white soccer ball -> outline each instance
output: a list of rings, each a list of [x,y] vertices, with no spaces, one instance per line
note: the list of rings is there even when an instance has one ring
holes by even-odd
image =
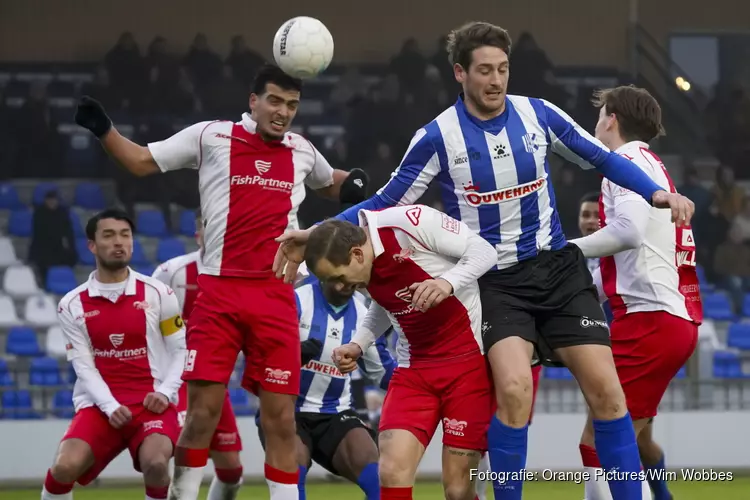
[[[334,45],[331,33],[322,22],[314,18],[301,16],[289,20],[281,26],[274,37],[273,48],[274,59],[279,67],[288,74],[294,77],[304,79],[314,77],[326,69],[332,61],[334,50]]]

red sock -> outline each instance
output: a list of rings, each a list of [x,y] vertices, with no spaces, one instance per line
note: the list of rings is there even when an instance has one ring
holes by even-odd
[[[181,466],[193,468],[198,468],[203,467],[207,464],[209,456],[209,449],[194,449],[177,446],[174,453],[176,466]]]
[[[298,484],[298,480],[299,472],[298,470],[292,473],[282,471],[275,468],[266,463],[264,465],[264,474],[266,479],[273,482],[281,484]]]
[[[235,484],[239,483],[242,478],[243,474],[243,468],[241,467],[231,469],[224,469],[216,468],[215,470],[216,476],[218,480],[225,484]]]
[[[381,500],[412,500],[412,495],[413,487],[381,487]]]
[[[52,475],[51,470],[48,470],[45,481],[44,486],[45,490],[49,493],[55,495],[63,495],[69,493],[74,488],[74,483],[67,484],[57,481]]]
[[[163,499],[167,499],[168,495],[169,486],[159,487],[147,486],[145,488],[146,496],[153,499],[157,499],[161,500]]]
[[[602,468],[602,467],[595,449],[587,445],[581,444],[580,443],[579,448],[581,454],[583,466],[585,467],[598,468]]]

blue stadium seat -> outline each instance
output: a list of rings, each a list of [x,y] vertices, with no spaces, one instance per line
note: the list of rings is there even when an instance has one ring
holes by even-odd
[[[86,237],[84,228],[80,219],[79,215],[75,212],[71,210],[69,214],[70,216],[72,226],[74,235],[77,238],[84,238]]]
[[[38,419],[42,416],[33,410],[32,400],[29,391],[23,390],[18,391],[8,391],[3,393],[2,397],[3,413],[5,418],[16,419]]]
[[[23,203],[20,200],[17,189],[11,183],[0,183],[0,209],[18,210],[24,207]]]
[[[232,406],[236,415],[241,415],[245,416],[254,414],[254,412],[250,405],[249,395],[246,390],[240,387],[228,389]]]
[[[740,356],[736,353],[731,351],[714,351],[714,358],[713,373],[715,378],[743,378]]]
[[[59,295],[64,295],[78,286],[73,269],[67,266],[55,266],[48,269],[46,280],[46,289],[50,292]]]
[[[77,375],[72,364],[68,364],[67,374],[66,375],[67,381],[70,385],[75,383],[77,379]]]
[[[7,362],[3,359],[0,358],[0,387],[11,387],[15,386],[12,376],[8,369]]]
[[[41,182],[36,185],[33,192],[32,199],[32,203],[35,205],[39,205],[43,203],[45,197],[48,192],[53,191],[59,193],[59,187],[57,184],[49,182]]]
[[[549,379],[566,380],[573,380],[574,378],[569,370],[565,367],[544,367],[543,370],[544,377]]]
[[[750,294],[746,294],[743,301],[742,310],[742,315],[745,317],[750,317]]]
[[[161,263],[178,256],[186,254],[185,244],[178,238],[167,238],[160,241],[157,252],[157,260]]]
[[[6,342],[6,352],[13,355],[35,357],[44,355],[39,345],[36,334],[32,328],[19,326],[10,328]]]
[[[155,270],[155,267],[151,265],[142,265],[134,268],[136,272],[148,276],[152,276]]]
[[[47,357],[42,357],[33,359],[30,366],[29,378],[30,384],[41,386],[58,386],[63,385],[58,359]]]
[[[750,350],[750,324],[746,323],[734,323],[729,328],[727,336],[727,346],[731,348],[736,348],[742,350]]]
[[[705,318],[721,321],[731,321],[735,319],[735,316],[730,299],[724,293],[709,293],[702,296],[704,312]]]
[[[134,266],[147,266],[151,264],[151,263],[146,256],[142,245],[136,237],[134,240],[133,251],[131,261]]]
[[[88,182],[82,182],[76,186],[74,198],[74,204],[85,209],[94,210],[101,210],[105,208],[106,204],[104,195],[99,184]]]
[[[157,237],[162,237],[168,234],[166,222],[163,213],[157,210],[145,210],[138,213],[136,224],[137,229],[140,234],[144,236]]]
[[[678,372],[675,377],[677,379],[683,379],[687,377],[687,370],[685,366],[683,366]]]
[[[195,212],[190,210],[185,210],[181,212],[179,222],[179,230],[180,234],[187,236],[194,236],[196,231],[195,222]]]
[[[79,237],[80,238],[76,238],[76,246],[78,257],[78,263],[88,266],[95,266],[95,259],[94,255],[88,248],[88,241],[84,236],[83,238]]]
[[[32,232],[32,213],[29,209],[12,210],[8,223],[8,233],[13,236],[24,237],[30,237]]]
[[[74,414],[73,401],[72,402],[73,395],[71,390],[61,390],[56,392],[52,403],[53,414],[59,418],[72,418]]]

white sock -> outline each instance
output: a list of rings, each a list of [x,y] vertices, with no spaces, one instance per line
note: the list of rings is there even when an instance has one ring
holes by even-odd
[[[585,467],[584,470],[589,473],[590,478],[585,483],[585,500],[612,500],[612,498],[607,481],[600,475],[597,476],[597,470],[601,475],[602,468]],[[652,500],[652,496],[650,488],[645,478],[642,482],[642,500]]]
[[[207,500],[236,500],[238,492],[242,484],[242,478],[237,484],[230,484],[222,482],[215,475],[209,489]]]
[[[174,476],[169,488],[168,500],[197,500],[203,476],[203,471],[204,467],[195,468],[182,466],[175,466],[174,471]]]
[[[266,479],[270,493],[270,500],[299,500],[299,492],[297,484],[289,484],[279,483]]]
[[[477,479],[475,488],[476,495],[479,500],[486,500],[486,493],[488,485],[488,481],[484,480]],[[490,471],[489,457],[488,453],[484,453],[478,467],[478,472],[486,473]]]
[[[49,493],[44,487],[41,494],[41,500],[73,500],[73,493],[72,491],[65,494],[60,495]]]

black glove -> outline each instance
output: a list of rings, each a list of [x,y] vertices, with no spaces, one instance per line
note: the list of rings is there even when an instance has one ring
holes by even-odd
[[[99,139],[108,132],[112,127],[112,122],[106,113],[101,103],[88,96],[82,96],[77,107],[75,115],[75,122],[82,127],[87,129],[93,133]]]
[[[339,200],[342,205],[342,209],[355,205],[367,199],[367,189],[369,181],[368,175],[362,169],[356,168],[350,171],[348,176],[341,185]]]
[[[309,339],[301,342],[301,363],[303,367],[305,365],[314,358],[320,355],[323,349],[323,344],[319,340],[315,339]]]

